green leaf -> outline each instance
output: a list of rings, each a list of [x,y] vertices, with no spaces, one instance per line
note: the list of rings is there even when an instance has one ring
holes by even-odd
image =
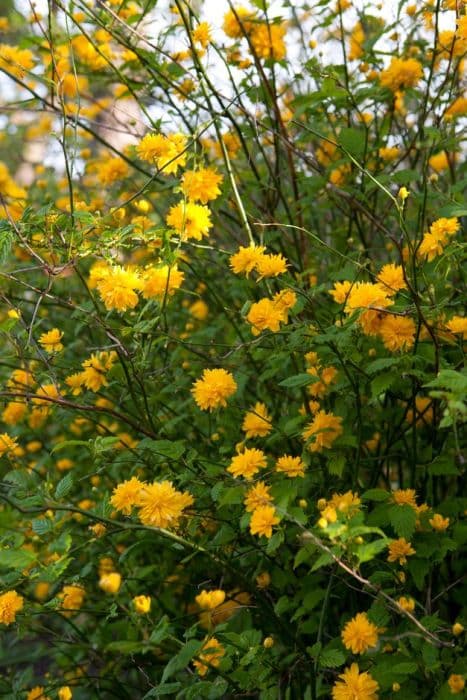
[[[339,477],[341,477],[343,473],[346,463],[346,458],[342,455],[336,455],[329,459],[327,465],[328,470],[329,474]]]
[[[336,668],[340,666],[345,663],[345,657],[344,653],[340,650],[336,649],[324,649],[321,653],[319,657],[319,666],[322,668]]]
[[[398,536],[409,540],[415,530],[417,515],[414,509],[409,505],[405,504],[403,505],[396,505],[390,509],[389,514],[390,522]]]
[[[28,550],[14,550],[2,549],[0,552],[0,568],[24,569],[31,565],[36,560],[36,555]]]
[[[364,563],[373,559],[382,551],[386,548],[390,540],[387,538],[382,538],[372,542],[359,545],[356,551],[356,555],[358,558],[360,563]]]
[[[374,378],[371,383],[371,391],[372,397],[376,397],[385,392],[394,382],[396,378],[396,374],[392,372],[388,372],[380,375]]]
[[[339,134],[339,144],[349,153],[354,157],[359,158],[363,156],[366,144],[366,133],[364,129],[350,128],[342,128]]]
[[[279,382],[279,386],[282,386],[288,388],[293,388],[306,386],[314,383],[319,381],[319,377],[306,373],[302,373],[285,379]]]
[[[193,639],[185,643],[178,653],[170,659],[169,663],[166,666],[162,675],[161,682],[162,684],[176,672],[186,667],[194,656],[198,654],[202,646],[202,642]]]
[[[313,565],[311,569],[311,573],[319,569],[332,563],[333,562],[333,558],[332,557],[329,553],[325,552],[324,553],[320,555]]]
[[[53,525],[49,518],[40,518],[32,520],[31,524],[33,531],[37,534],[41,536],[46,534],[52,531],[54,526]]]
[[[185,444],[181,441],[159,440],[153,440],[149,438],[146,438],[139,443],[139,447],[149,449],[150,451],[174,460],[179,459],[185,451]]]
[[[371,489],[364,492],[361,497],[363,500],[367,500],[381,502],[385,501],[389,499],[389,493],[382,489]]]
[[[73,486],[73,478],[71,473],[67,473],[58,483],[55,491],[54,498],[58,500],[62,498],[69,493]]]

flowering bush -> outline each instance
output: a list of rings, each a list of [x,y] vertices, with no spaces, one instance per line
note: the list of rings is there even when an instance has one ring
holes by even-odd
[[[467,104],[462,85],[467,49],[467,21],[465,0],[381,5],[347,2],[226,4],[223,21],[212,20],[209,3],[133,1],[97,3],[57,0],[43,13],[32,3],[25,16],[16,6],[2,16],[0,174],[1,331],[2,335],[0,457],[0,695],[17,699],[222,698],[372,700],[379,698],[442,700],[464,693],[467,666],[463,652],[466,592],[462,555],[467,538],[463,428],[467,415],[463,348],[467,339],[463,226],[467,175],[462,140]]]

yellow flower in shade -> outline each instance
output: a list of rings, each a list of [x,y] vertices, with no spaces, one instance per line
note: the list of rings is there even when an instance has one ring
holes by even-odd
[[[113,507],[118,511],[126,515],[130,515],[133,508],[139,504],[139,498],[141,491],[145,484],[135,477],[132,478],[121,483],[114,489],[110,502]]]
[[[186,202],[182,200],[177,204],[171,207],[166,218],[166,224],[177,233],[182,241],[189,239],[201,240],[203,237],[208,235],[209,231],[212,227],[212,223],[210,218],[211,212],[207,206],[197,204],[190,201]]]
[[[455,623],[454,623],[452,627],[452,631],[453,635],[458,636],[460,636],[464,631],[464,627],[461,623],[457,622]]]
[[[73,396],[77,396],[81,394],[83,389],[84,381],[83,372],[79,372],[68,376],[65,380],[66,385],[70,388]]]
[[[382,267],[378,275],[377,279],[387,290],[388,295],[390,296],[400,290],[406,288],[406,283],[404,279],[403,270],[402,266],[393,264],[387,264]]]
[[[0,624],[9,625],[15,622],[16,616],[17,613],[22,610],[24,603],[24,598],[14,590],[10,590],[0,595]]]
[[[121,584],[121,575],[117,572],[113,572],[101,575],[98,585],[105,593],[112,594],[117,594],[120,588]]]
[[[398,605],[404,610],[409,612],[413,612],[415,608],[415,602],[413,598],[405,597],[406,596],[401,596],[397,601]]]
[[[431,519],[429,519],[429,523],[435,531],[445,531],[449,526],[450,522],[450,518],[444,518],[440,513],[435,513]]]
[[[106,375],[112,368],[114,363],[117,358],[117,353],[114,351],[103,351],[91,355],[89,358],[82,363],[83,370],[81,373],[82,384],[89,390],[95,392],[99,391],[102,387],[108,385]]]
[[[58,691],[58,700],[72,700],[72,692],[70,687],[68,686],[62,686]]]
[[[235,274],[245,273],[247,277],[257,266],[259,260],[264,253],[265,248],[261,246],[255,246],[251,245],[247,247],[240,247],[238,251],[230,257],[229,263],[232,270]]]
[[[403,490],[399,489],[392,493],[392,500],[398,505],[408,505],[416,509],[417,507],[416,498],[416,494],[415,490],[411,489],[407,489]]]
[[[388,562],[397,562],[401,565],[405,565],[407,562],[407,557],[415,554],[416,553],[411,544],[412,543],[406,541],[405,538],[401,538],[391,541],[388,547],[389,551]]]
[[[352,287],[352,283],[348,280],[341,282],[335,282],[333,289],[328,292],[333,298],[336,303],[342,304],[346,302],[350,291]]]
[[[39,342],[45,350],[49,353],[57,353],[63,350],[63,345],[61,341],[63,337],[63,332],[56,328],[42,334],[39,339]]]
[[[5,454],[9,454],[11,457],[19,448],[16,437],[11,437],[6,433],[2,433],[4,434],[0,434],[0,457],[4,456]]]
[[[225,652],[223,647],[214,636],[205,641],[201,650],[198,655],[198,658],[193,663],[199,675],[204,677],[211,667],[217,668]]]
[[[151,596],[141,595],[139,596],[135,596],[132,601],[134,609],[137,614],[141,615],[149,613],[151,606]]]
[[[346,668],[344,672],[338,676],[341,680],[335,683],[332,689],[332,696],[333,700],[378,700],[378,695],[379,685],[368,672],[360,673],[358,665],[354,662],[350,668]]]
[[[252,512],[259,507],[264,505],[268,505],[272,502],[272,498],[269,492],[271,486],[267,486],[263,481],[259,481],[247,491],[244,501],[244,504],[247,512]]]
[[[448,679],[448,685],[452,694],[460,694],[463,690],[465,686],[465,681],[462,675],[456,674],[451,674]]]
[[[256,583],[259,589],[263,589],[267,588],[270,584],[271,582],[271,578],[270,574],[266,571],[262,571],[256,578]]]
[[[287,270],[287,260],[280,254],[262,254],[258,259],[256,266],[256,269],[259,275],[258,281],[264,278],[275,277],[286,272]]]
[[[169,480],[158,483],[158,482],[144,486],[140,493],[138,506],[139,510],[138,516],[143,524],[155,527],[164,528],[173,528],[177,526],[185,508],[189,507],[195,502],[190,493],[177,491]]]
[[[200,594],[195,597],[195,601],[202,610],[213,610],[224,603],[226,595],[225,591],[219,589],[210,591],[202,590]]]
[[[360,654],[365,653],[368,649],[376,646],[378,642],[378,629],[368,618],[366,613],[358,613],[345,626],[341,635],[344,646],[355,654]]]
[[[416,59],[410,58],[405,60],[397,57],[393,57],[389,66],[380,73],[380,82],[383,87],[388,87],[393,93],[403,88],[415,87],[423,77],[423,72],[422,65]]]
[[[266,329],[272,332],[278,332],[280,329],[280,324],[285,321],[284,312],[280,305],[267,298],[264,298],[259,301],[252,304],[246,318],[252,327],[251,332],[256,336]]]
[[[392,352],[407,350],[413,346],[415,340],[416,328],[413,318],[397,316],[391,314],[385,314],[379,327],[378,333],[381,337],[386,348]]]
[[[246,438],[264,437],[272,431],[271,418],[268,413],[265,404],[258,402],[245,414],[242,426],[242,430],[246,433]]]
[[[227,399],[235,393],[237,389],[237,385],[232,374],[224,369],[205,369],[201,378],[196,381],[191,390],[195,401],[201,410],[207,410],[211,411],[215,408],[227,406]]]
[[[416,423],[417,427],[433,423],[433,405],[432,401],[429,397],[417,396],[415,399],[415,405]],[[411,407],[406,413],[406,419],[408,423],[413,423],[414,419],[414,413]]]
[[[329,507],[333,508],[341,513],[352,516],[358,512],[361,501],[358,495],[353,493],[352,491],[348,491],[342,494],[337,493],[333,494],[327,503]]]
[[[467,340],[467,317],[453,316],[444,326],[452,333],[457,335],[461,335],[464,340]]]
[[[139,299],[136,293],[141,287],[141,281],[139,276],[136,272],[125,269],[119,265],[108,269],[107,273],[96,284],[98,291],[107,310],[116,310],[122,312],[135,307],[138,303]]]
[[[84,601],[85,595],[85,591],[83,587],[78,585],[66,585],[58,595],[61,600],[61,604],[60,608],[65,616],[68,617],[72,615],[72,613],[80,609]]]
[[[290,478],[300,477],[304,477],[305,473],[305,465],[300,457],[295,457],[288,455],[283,455],[277,459],[275,466],[277,472],[286,474]]]
[[[215,170],[211,168],[203,168],[195,171],[185,171],[181,181],[181,189],[184,195],[191,201],[199,201],[203,204],[215,199],[221,194],[220,186],[224,177]]]
[[[255,535],[264,536],[269,539],[272,535],[272,530],[273,526],[279,523],[279,518],[277,517],[275,507],[268,505],[258,506],[253,512],[250,521],[250,534]]]
[[[236,478],[242,476],[248,481],[252,480],[253,476],[266,466],[266,456],[263,451],[255,448],[245,449],[244,451],[232,458],[231,462],[227,470],[230,473]]]
[[[44,688],[40,686],[36,686],[28,692],[26,699],[27,700],[50,700],[49,696],[45,695]]]
[[[250,37],[252,47],[257,57],[267,60],[268,59],[281,60],[285,58],[286,54],[286,47],[284,41],[284,37],[286,33],[286,28],[285,24],[254,23],[251,28]]]
[[[333,443],[343,432],[342,423],[342,418],[331,413],[321,410],[316,413],[312,422],[306,426],[302,434],[303,439],[308,440],[313,437],[313,441],[308,445],[308,449],[313,452],[320,452],[331,447]]]
[[[203,48],[207,47],[212,38],[211,35],[211,29],[209,23],[204,21],[198,24],[194,30],[192,34],[193,41],[200,44]]]
[[[165,265],[160,267],[152,267],[148,268],[144,271],[142,283],[142,296],[147,299],[151,298],[162,299],[166,296],[172,296],[181,285],[184,279],[184,273],[178,270],[176,265],[170,267]]]

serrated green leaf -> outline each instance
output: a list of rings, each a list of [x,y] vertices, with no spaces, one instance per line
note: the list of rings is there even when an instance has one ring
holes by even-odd
[[[417,515],[416,511],[410,505],[404,504],[402,505],[395,505],[390,509],[389,514],[390,523],[398,536],[409,540],[415,530]]]
[[[364,563],[370,561],[375,558],[377,554],[378,554],[386,548],[389,542],[389,538],[382,538],[372,542],[359,545],[356,551],[356,555],[360,563]]]
[[[31,526],[34,532],[39,535],[43,535],[48,533],[53,530],[53,523],[47,518],[39,518],[32,520]]]
[[[0,568],[24,569],[31,565],[36,560],[36,555],[28,550],[14,550],[2,549],[0,552]]]
[[[319,666],[322,668],[337,668],[345,663],[345,654],[341,651],[337,649],[324,649],[319,656]]]
[[[73,486],[73,478],[71,473],[67,473],[58,483],[55,491],[54,498],[58,500],[62,498],[70,492]]]
[[[302,373],[285,379],[279,382],[279,386],[287,388],[292,388],[303,387],[315,383],[319,381],[319,377],[306,373]]]
[[[389,493],[382,489],[369,489],[362,494],[361,497],[364,500],[368,500],[372,501],[381,502],[385,501],[389,499]]]

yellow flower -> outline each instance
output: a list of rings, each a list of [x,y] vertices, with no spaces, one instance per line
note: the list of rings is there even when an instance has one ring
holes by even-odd
[[[7,44],[0,44],[0,69],[21,79],[25,77],[26,73],[32,69],[34,65],[34,58],[32,52],[27,49],[23,49]]]
[[[415,87],[423,77],[423,71],[422,66],[416,59],[410,58],[405,60],[397,57],[393,57],[389,66],[380,73],[380,82],[382,86],[386,87],[395,92],[403,88]]]
[[[196,300],[188,309],[190,313],[196,320],[201,321],[205,320],[209,314],[209,306],[201,299]]]
[[[356,282],[349,290],[344,309],[346,313],[351,313],[357,309],[366,308],[372,308],[383,309],[393,304],[392,300],[388,298],[388,290],[379,284],[374,284],[367,282]]]
[[[223,604],[226,596],[225,591],[218,589],[210,591],[202,590],[200,594],[195,597],[196,602],[202,610],[213,610],[219,606]]]
[[[415,603],[414,599],[403,596],[401,596],[397,601],[397,602],[402,609],[407,611],[409,612],[413,612],[415,608]]]
[[[264,278],[275,277],[286,272],[287,270],[287,260],[280,254],[275,255],[273,254],[263,254],[258,257],[256,265],[256,269],[259,274],[258,281]]]
[[[26,699],[27,700],[50,700],[49,696],[46,696],[44,692],[44,688],[40,686],[36,686],[28,692]]]
[[[246,449],[241,453],[233,457],[227,471],[235,477],[243,476],[247,481],[251,481],[254,475],[259,472],[260,469],[266,467],[266,456],[263,451],[255,448]]]
[[[449,169],[449,161],[447,153],[444,151],[440,151],[440,152],[430,157],[428,162],[430,167],[437,173],[440,173],[445,170]]]
[[[242,430],[246,433],[246,438],[264,437],[272,431],[271,418],[268,413],[265,404],[258,402],[245,414],[242,426]]]
[[[244,34],[249,32],[252,24],[251,20],[255,19],[256,12],[242,6],[233,8],[235,10],[230,10],[224,15],[223,22],[223,30],[226,35],[231,38],[241,38]]]
[[[207,410],[211,411],[215,408],[221,407],[225,407],[227,403],[226,399],[233,395],[237,389],[237,385],[232,374],[224,369],[205,369],[201,378],[196,381],[191,390],[195,401],[201,410]]]
[[[453,624],[452,628],[452,632],[455,636],[459,636],[463,633],[464,629],[464,627],[461,623],[457,622]]]
[[[85,591],[83,587],[78,585],[66,585],[58,595],[61,600],[61,605],[60,607],[66,617],[69,617],[74,612],[80,609],[83,603],[85,596]]]
[[[277,459],[275,466],[277,472],[286,474],[290,478],[300,477],[304,477],[305,473],[305,465],[300,457],[295,457],[288,455],[283,455]]]
[[[381,147],[378,152],[380,157],[384,160],[388,162],[394,160],[398,157],[400,153],[400,149],[397,147]]]
[[[63,332],[56,328],[42,334],[39,339],[39,342],[45,350],[49,353],[57,353],[63,350],[63,345],[61,341],[63,337]]]
[[[98,585],[105,593],[112,594],[117,594],[120,588],[121,584],[121,575],[117,572],[113,572],[101,575]]]
[[[340,436],[343,432],[342,423],[342,418],[322,410],[316,413],[312,422],[306,426],[301,436],[306,440],[313,437],[314,441],[310,443],[308,447],[311,452],[320,452],[331,447],[336,438]]]
[[[27,412],[27,405],[19,401],[13,401],[8,403],[2,413],[2,420],[8,425],[15,425],[21,421],[24,417]]]
[[[392,493],[392,498],[394,502],[398,505],[409,505],[415,509],[417,508],[416,498],[416,494],[415,490],[411,489],[407,489],[403,490],[399,489]]]
[[[72,692],[70,687],[68,686],[63,686],[59,688],[58,693],[58,700],[72,700]]]
[[[360,674],[358,665],[354,662],[350,668],[346,668],[344,672],[338,676],[342,680],[335,683],[332,689],[332,696],[333,700],[378,700],[378,696],[377,692],[379,688],[378,684],[367,671]]]
[[[135,596],[132,601],[135,610],[137,614],[141,615],[146,614],[150,611],[151,605],[151,596],[141,595],[139,596]]]
[[[97,172],[99,181],[104,185],[110,185],[117,181],[123,180],[129,174],[129,166],[121,157],[109,157],[108,158],[100,162]]]
[[[264,571],[259,574],[258,575],[255,580],[258,587],[258,588],[263,589],[267,588],[270,584],[271,582],[271,578],[270,574],[266,571]]]
[[[286,33],[286,28],[285,24],[254,23],[251,28],[250,37],[252,47],[257,57],[267,60],[268,59],[281,60],[285,58],[286,54],[286,47],[284,41],[284,37]]]
[[[280,329],[280,324],[285,321],[284,312],[279,304],[267,298],[264,298],[259,301],[252,304],[246,318],[252,327],[251,332],[256,336],[266,329],[277,333]]]
[[[363,44],[365,40],[365,34],[361,23],[357,22],[352,30],[350,37],[350,44],[348,56],[348,60],[355,60],[359,58],[363,55]]]
[[[167,225],[180,235],[180,239],[184,241],[191,238],[200,241],[203,237],[208,235],[209,231],[212,227],[212,223],[210,217],[210,211],[207,206],[196,204],[192,202],[186,202],[182,200],[177,204],[171,207],[166,218]]]
[[[462,335],[463,339],[467,341],[467,317],[454,316],[444,325],[451,333],[456,334]]]
[[[456,98],[453,103],[449,106],[444,115],[444,118],[447,120],[452,119],[463,116],[467,115],[467,97],[459,96],[461,97]]]
[[[238,251],[230,257],[229,264],[235,274],[240,274],[244,272],[248,278],[249,273],[256,269],[258,262],[264,253],[265,249],[263,246],[257,246],[251,245],[247,247],[240,246]]]
[[[221,660],[225,653],[223,646],[218,641],[214,636],[206,640],[201,650],[198,655],[199,658],[193,662],[193,664],[197,670],[197,671],[200,676],[204,676],[211,667],[217,668],[219,665]]]
[[[279,523],[279,518],[277,517],[275,507],[268,505],[260,506],[253,511],[250,523],[250,534],[255,535],[264,536],[269,539],[272,535],[272,530],[273,526]]]
[[[334,493],[327,503],[328,505],[342,513],[352,516],[358,512],[361,501],[357,494],[355,494],[351,491],[348,491],[342,494]]]
[[[162,299],[166,296],[172,296],[177,289],[179,289],[184,279],[184,273],[178,270],[176,265],[170,266],[164,265],[160,267],[153,267],[147,268],[144,272],[142,283],[142,296],[147,299],[152,298]]]
[[[378,275],[377,280],[388,290],[387,293],[390,296],[401,289],[406,288],[406,283],[404,279],[403,270],[402,266],[390,263],[383,266]]]
[[[0,434],[0,457],[6,454],[10,453],[14,454],[18,450],[17,437],[11,437],[6,433],[2,433],[4,434]]]
[[[103,351],[98,353],[93,354],[86,360],[82,364],[83,370],[80,374],[82,383],[88,390],[95,392],[99,391],[102,386],[107,386],[108,383],[106,375],[111,369],[117,357],[116,351]]]
[[[0,624],[9,625],[15,622],[16,616],[17,613],[22,610],[24,603],[24,598],[14,590],[10,590],[0,595]]]
[[[407,350],[413,346],[415,339],[416,327],[414,322],[411,318],[407,317],[396,316],[392,314],[385,314],[381,322],[378,333],[381,337],[386,348],[392,352]]]
[[[110,502],[115,509],[116,510],[126,515],[130,515],[133,507],[139,505],[139,498],[141,490],[145,484],[135,477],[134,477],[121,483],[114,489]]]
[[[440,513],[435,513],[431,519],[428,520],[433,529],[437,531],[445,531],[449,526],[450,522],[450,518],[444,518]]]
[[[336,303],[342,304],[346,302],[349,293],[352,287],[352,283],[347,280],[343,282],[335,282],[333,289],[328,292],[333,298]]]
[[[465,686],[465,681],[462,675],[456,674],[451,674],[448,679],[448,683],[450,690],[451,694],[460,694],[463,690]]]
[[[181,181],[181,190],[190,201],[199,201],[205,205],[208,201],[216,199],[221,193],[219,186],[222,182],[223,178],[217,171],[211,168],[202,168],[195,171],[185,171]]]
[[[141,281],[139,276],[136,272],[124,269],[123,267],[116,266],[108,269],[104,277],[97,282],[97,288],[103,302],[107,310],[117,310],[123,312],[136,306],[139,300],[135,290],[141,289]]]
[[[403,565],[407,563],[407,557],[415,554],[416,553],[411,544],[412,543],[406,541],[405,538],[401,538],[392,541],[389,545],[389,551],[388,562],[399,562],[400,565]]]
[[[341,635],[344,646],[355,654],[361,654],[365,652],[370,648],[376,646],[378,642],[378,629],[368,618],[366,613],[358,613],[355,617],[346,624]]]
[[[192,34],[193,40],[195,43],[199,43],[203,48],[207,47],[212,38],[211,35],[211,29],[209,23],[204,21],[198,24]]]
[[[173,528],[177,526],[180,519],[183,514],[183,510],[194,503],[194,500],[190,493],[177,491],[170,481],[164,481],[159,483],[155,482],[145,486],[141,489],[138,506],[139,510],[138,514],[141,521],[144,525],[162,528]]]
[[[245,507],[247,512],[252,512],[256,509],[261,506],[270,504],[272,502],[272,498],[269,492],[271,486],[267,486],[263,481],[259,481],[247,491],[244,501]]]
[[[166,137],[160,134],[147,134],[138,145],[136,149],[138,156],[144,161],[155,164],[159,170],[165,174],[176,174],[179,167],[184,167],[186,162],[186,152],[187,140],[185,136],[179,133],[171,134]]]

